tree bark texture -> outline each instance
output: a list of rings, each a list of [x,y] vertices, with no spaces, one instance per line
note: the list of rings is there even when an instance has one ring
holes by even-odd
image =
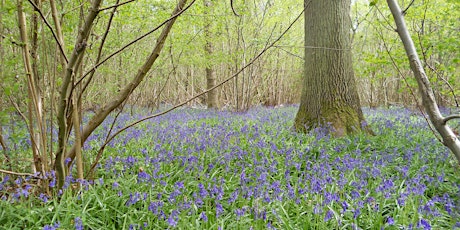
[[[303,132],[319,127],[329,127],[334,136],[344,136],[361,130],[364,119],[361,108],[352,66],[351,37],[350,0],[305,0],[305,64],[303,88],[300,106],[295,119],[294,129]]]

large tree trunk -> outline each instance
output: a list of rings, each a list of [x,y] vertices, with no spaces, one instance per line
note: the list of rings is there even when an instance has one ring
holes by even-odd
[[[212,21],[210,15],[212,4],[211,0],[204,0],[205,13],[208,17],[205,18],[204,37],[205,35],[205,50],[206,56],[208,63],[205,68],[207,84],[206,88],[209,89],[213,88],[216,84],[216,76],[212,61],[211,56],[213,52],[213,47],[211,39],[211,23]],[[217,89],[213,89],[207,93],[207,109],[218,109],[218,98]]]
[[[321,126],[330,125],[330,131],[336,136],[343,136],[361,130],[364,120],[357,91],[352,65],[351,40],[350,0],[305,0],[305,68],[303,88],[300,107],[296,116],[294,126],[296,130],[304,132]]]

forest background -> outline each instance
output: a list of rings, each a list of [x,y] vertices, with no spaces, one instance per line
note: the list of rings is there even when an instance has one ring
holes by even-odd
[[[234,1],[233,11],[229,1],[214,1],[210,8],[198,2],[179,17],[164,45],[164,49],[154,66],[126,102],[131,106],[155,108],[162,104],[177,104],[206,90],[206,68],[213,69],[217,83],[231,76],[249,63],[263,49],[286,29],[302,9],[303,2],[297,1]],[[415,108],[417,98],[416,81],[412,77],[403,48],[391,24],[391,15],[385,4],[358,1],[353,4],[352,15],[353,26],[352,30],[355,73],[362,106],[372,107],[398,105]],[[255,105],[272,106],[299,103],[303,65],[303,20],[298,20],[288,32],[268,51],[226,84],[216,90],[219,108],[243,111]],[[405,18],[433,86],[439,105],[447,107],[456,105],[460,92],[459,63],[460,37],[459,33],[460,3],[452,0],[414,1]],[[174,8],[175,1],[144,1],[140,0],[118,7],[103,49],[100,54],[97,48],[104,34],[112,10],[108,9],[99,14],[90,35],[84,59],[81,64],[81,74],[87,73],[96,63],[98,55],[106,57],[163,22],[170,16],[170,9]],[[27,81],[24,65],[15,2],[1,0],[0,70],[1,86],[0,103],[2,124],[8,120],[8,114],[19,109],[26,112],[28,98]],[[92,81],[83,94],[82,110],[94,110],[109,99],[126,85],[142,64],[160,31],[156,31],[127,48],[98,67]],[[44,114],[51,116],[56,106],[56,92],[62,80],[57,75],[63,68],[59,60],[59,51],[53,36],[30,4],[26,4],[24,10],[27,16],[27,29],[31,39],[31,52],[39,93],[43,99]],[[64,37],[64,49],[70,52],[73,48],[78,26],[83,22],[81,16],[89,3],[85,1],[58,1],[57,7]],[[203,94],[199,99],[188,102],[189,106],[206,105],[206,98]],[[46,15],[51,14],[49,5],[43,1],[42,11]],[[115,5],[113,1],[105,1],[104,6]],[[206,51],[206,44],[211,41],[211,51]],[[410,1],[400,1],[403,7],[408,5]]]

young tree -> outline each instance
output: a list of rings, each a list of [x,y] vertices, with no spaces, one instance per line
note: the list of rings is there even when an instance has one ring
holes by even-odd
[[[361,130],[364,119],[361,108],[352,66],[351,37],[350,33],[351,29],[350,10],[351,0],[326,1],[322,0],[305,0],[305,10],[304,14],[305,22],[305,67],[303,89],[300,106],[295,119],[294,129],[304,132],[317,127],[328,125],[335,136],[344,136]]]
[[[437,131],[441,135],[443,144],[449,148],[455,156],[458,162],[460,163],[460,141],[447,123],[449,121],[455,119],[460,119],[460,114],[444,117],[441,113],[437,104],[434,93],[429,80],[425,72],[422,64],[419,58],[414,44],[407,28],[405,24],[404,17],[405,12],[401,10],[396,0],[387,0],[387,3],[391,11],[396,23],[398,33],[404,46],[407,56],[409,60],[411,69],[413,72],[418,84],[420,93],[422,98],[422,102],[426,112],[429,116],[431,122]]]

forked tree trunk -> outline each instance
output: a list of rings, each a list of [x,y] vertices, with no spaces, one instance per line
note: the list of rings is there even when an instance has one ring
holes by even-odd
[[[55,167],[57,174],[58,188],[62,187],[64,183],[66,175],[66,169],[64,165],[64,161],[66,154],[68,135],[71,129],[71,126],[67,120],[67,115],[71,115],[70,109],[71,103],[67,100],[70,98],[72,85],[72,79],[78,67],[78,65],[86,49],[88,37],[90,33],[94,21],[99,12],[99,7],[102,3],[102,0],[93,0],[91,4],[90,11],[86,17],[84,24],[79,30],[74,49],[67,64],[62,81],[57,111],[58,135],[58,147],[55,159]]]
[[[351,39],[350,0],[305,0],[305,67],[303,89],[300,106],[295,119],[294,129],[304,132],[321,126],[328,127],[334,136],[344,136],[361,130],[364,119],[360,105],[352,64]]]
[[[419,89],[419,91],[422,97],[422,102],[425,109],[429,116],[431,122],[437,131],[441,136],[443,140],[443,144],[447,146],[453,153],[460,165],[460,141],[447,123],[449,120],[456,119],[460,119],[460,114],[444,117],[440,112],[431,86],[429,80],[424,71],[423,66],[419,58],[413,41],[405,24],[403,13],[400,8],[396,0],[386,0],[395,20],[397,31],[404,45],[405,50],[409,60],[411,69],[414,73]]]

